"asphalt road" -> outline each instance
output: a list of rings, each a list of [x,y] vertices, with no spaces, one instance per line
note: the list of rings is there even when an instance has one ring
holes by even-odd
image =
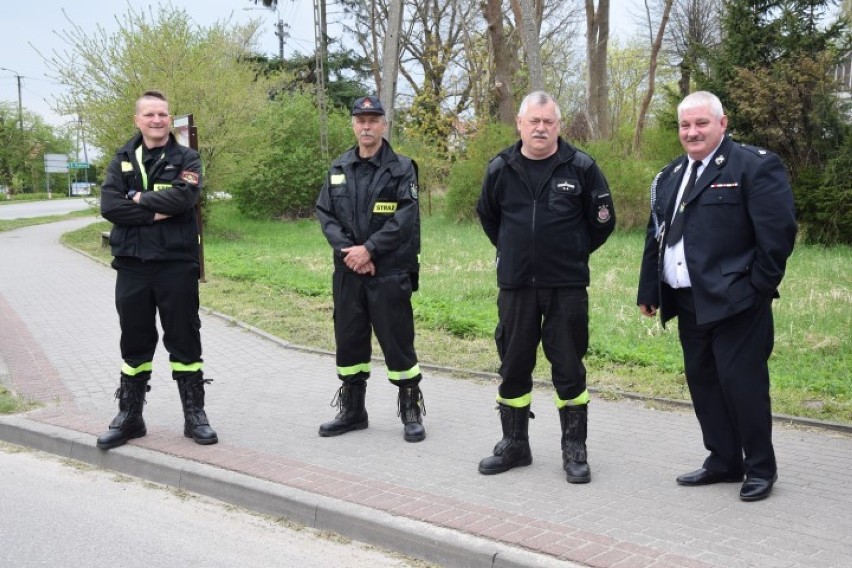
[[[94,198],[79,198],[57,199],[37,201],[24,201],[17,203],[4,203],[0,202],[0,220],[9,220],[21,218],[29,218],[65,214],[70,212],[88,209],[91,207],[90,204]]]
[[[0,566],[31,568],[46,566],[76,566],[90,568],[173,568],[177,566],[217,567],[380,568],[426,567],[421,563],[333,535],[253,513],[207,498],[178,492],[170,488],[4,443],[0,443]]]

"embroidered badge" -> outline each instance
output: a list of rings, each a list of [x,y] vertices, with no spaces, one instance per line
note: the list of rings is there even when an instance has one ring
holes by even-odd
[[[599,223],[605,223],[609,221],[611,217],[611,214],[608,205],[602,205],[598,207],[597,215],[597,219]]]
[[[562,192],[571,193],[575,186],[567,181],[566,181],[561,182],[556,184],[556,189]]]
[[[391,214],[395,212],[397,208],[397,203],[393,202],[376,202],[374,206],[373,213],[380,214]]]
[[[345,183],[345,175],[343,174],[334,174],[330,176],[330,183],[333,185],[341,185]]]
[[[121,164],[121,171],[124,172],[129,172],[133,171],[133,167],[131,162],[127,161],[122,161]]]
[[[725,162],[726,158],[724,155],[718,155],[720,156],[716,157],[714,161],[717,166],[720,166]]]
[[[411,182],[410,187],[410,191],[413,199],[417,200],[418,198],[418,194],[419,190],[418,186],[416,182]]]
[[[673,171],[673,173],[678,173],[682,167],[682,164],[678,164]]]
[[[198,185],[199,181],[199,177],[198,173],[186,170],[180,174],[180,179],[186,182],[194,185]]]

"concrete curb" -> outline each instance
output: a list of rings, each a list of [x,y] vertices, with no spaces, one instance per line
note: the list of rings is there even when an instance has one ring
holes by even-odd
[[[0,417],[0,439],[9,443],[31,448],[209,497],[261,513],[283,517],[318,530],[331,531],[347,537],[442,565],[463,568],[579,568],[580,565],[516,548],[497,542],[318,495],[245,475],[131,445],[104,451],[97,448],[91,435],[40,423],[18,415]]]

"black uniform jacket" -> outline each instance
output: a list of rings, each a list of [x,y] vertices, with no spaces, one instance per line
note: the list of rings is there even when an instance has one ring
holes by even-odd
[[[587,287],[590,281],[588,263],[590,254],[604,243],[615,228],[615,213],[611,194],[604,176],[592,158],[560,138],[555,159],[542,187],[530,187],[525,174],[520,141],[498,154],[488,165],[477,210],[483,229],[497,250],[497,285],[503,289],[534,287]]]
[[[101,215],[114,224],[110,233],[110,243],[113,256],[138,258],[144,260],[199,260],[199,237],[195,209],[202,186],[201,162],[198,153],[190,148],[179,145],[171,133],[162,154],[155,162],[147,178],[147,187],[143,187],[143,179],[135,151],[143,144],[141,134],[137,133],[126,145],[119,149],[109,165],[101,191]],[[131,191],[142,192],[138,205],[130,197]],[[172,216],[154,223],[155,212]]]
[[[335,269],[348,271],[340,249],[363,244],[370,253],[378,275],[407,272],[413,275],[418,272],[420,245],[420,223],[416,164],[409,158],[395,153],[385,139],[378,157],[380,164],[372,179],[371,187],[360,191],[356,186],[354,164],[360,161],[356,145],[346,151],[332,163],[316,203],[316,212],[323,232],[334,252]]]
[[[737,143],[726,137],[698,179],[684,211],[684,251],[696,309],[696,321],[699,325],[718,321],[736,314],[750,307],[760,298],[778,297],[777,289],[785,272],[786,262],[793,249],[797,229],[792,192],[785,167],[778,156],[765,150]],[[675,316],[673,301],[665,296],[666,287],[661,287],[661,273],[665,251],[665,225],[670,223],[676,198],[683,175],[688,168],[688,159],[684,155],[668,165],[661,173],[656,185],[656,196],[652,208],[663,230],[656,230],[653,215],[649,221],[640,275],[637,303],[660,307],[663,323]]]

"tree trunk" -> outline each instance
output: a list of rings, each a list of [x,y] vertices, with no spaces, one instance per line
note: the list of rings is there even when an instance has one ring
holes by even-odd
[[[397,81],[399,65],[399,39],[401,31],[402,17],[402,0],[391,0],[388,9],[388,26],[382,53],[382,81],[379,87],[379,96],[386,113],[386,118],[388,125],[385,136],[387,140],[391,140],[396,95],[397,91]]]
[[[609,137],[610,131],[608,101],[608,78],[607,55],[609,28],[609,0],[599,0],[597,11],[594,7],[594,0],[585,0],[587,31],[586,41],[587,63],[587,93],[586,112],[592,139],[604,139]]]
[[[521,30],[521,36],[529,74],[529,92],[544,90],[543,72],[541,63],[539,38],[540,34],[540,23],[536,17],[537,10],[534,4],[534,0],[512,0],[513,11],[515,15],[517,29]]]
[[[487,23],[494,59],[494,82],[492,87],[495,101],[497,105],[499,121],[506,124],[514,124],[516,116],[513,97],[511,64],[512,58],[502,23],[502,0],[486,0],[482,5],[483,15]]]
[[[642,102],[638,116],[632,143],[632,150],[634,154],[638,153],[647,113],[655,90],[655,79],[658,57],[669,16],[672,6],[673,0],[665,0],[664,10],[657,33],[652,46],[649,64],[648,83],[648,87]]]

